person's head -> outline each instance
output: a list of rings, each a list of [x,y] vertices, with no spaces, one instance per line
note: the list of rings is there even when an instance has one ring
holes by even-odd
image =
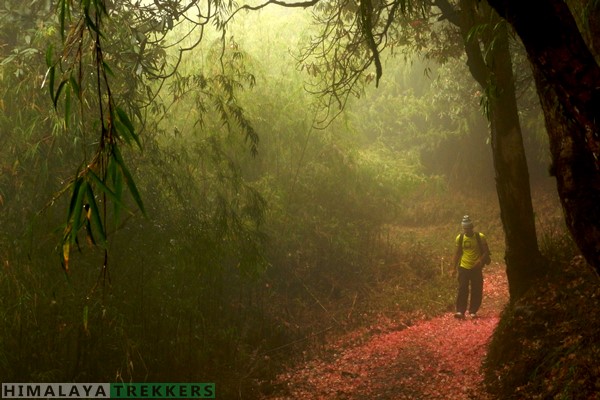
[[[469,216],[470,215],[465,215],[462,220],[461,223],[463,229],[465,233],[469,235],[473,233],[473,223]]]

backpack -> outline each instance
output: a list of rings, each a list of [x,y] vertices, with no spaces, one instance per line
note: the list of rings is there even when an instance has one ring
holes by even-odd
[[[484,250],[480,236],[479,232],[475,232],[475,236],[477,241],[480,253],[484,253]],[[491,259],[490,255],[489,248],[487,254],[482,261],[484,265],[488,265],[491,263]],[[459,246],[461,249],[461,253],[462,251],[462,246],[463,242],[464,234],[460,234],[459,242]]]

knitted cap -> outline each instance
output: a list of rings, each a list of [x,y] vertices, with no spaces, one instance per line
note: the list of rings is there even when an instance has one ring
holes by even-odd
[[[469,216],[470,215],[464,215],[461,224],[463,227],[473,226],[473,223]]]

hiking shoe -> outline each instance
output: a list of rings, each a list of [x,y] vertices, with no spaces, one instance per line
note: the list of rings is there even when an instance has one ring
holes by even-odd
[[[479,318],[478,317],[477,313],[470,313],[470,317],[473,319]]]
[[[456,312],[454,315],[455,318],[460,319],[465,319],[465,314],[460,312]]]

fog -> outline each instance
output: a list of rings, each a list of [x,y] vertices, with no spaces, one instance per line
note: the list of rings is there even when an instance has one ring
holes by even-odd
[[[309,356],[326,339],[381,317],[418,311],[428,316],[445,312],[454,300],[455,282],[446,276],[461,216],[469,212],[489,238],[493,254],[503,254],[503,236],[495,187],[488,121],[481,108],[483,94],[467,70],[464,56],[449,57],[445,63],[403,51],[382,53],[383,75],[377,88],[369,67],[346,97],[324,92],[327,71],[303,50],[320,31],[310,23],[311,12],[271,7],[257,12],[239,12],[224,35],[207,25],[202,43],[179,56],[178,49],[195,43],[193,35],[166,49],[153,48],[139,62],[120,38],[130,34],[125,29],[106,39],[105,62],[110,65],[111,92],[127,117],[113,111],[122,162],[108,156],[97,175],[105,187],[81,173],[94,163],[102,127],[95,110],[110,95],[94,96],[95,77],[81,84],[81,102],[66,69],[56,69],[56,82],[66,79],[64,92],[48,96],[47,45],[60,39],[56,22],[39,14],[24,24],[21,31],[0,30],[5,45],[0,47],[0,262],[0,377],[6,382],[215,382],[220,398],[258,398],[262,385],[291,362]],[[548,145],[532,85],[522,84],[519,99],[534,200],[548,211],[538,223],[563,229],[548,171]],[[139,65],[159,73],[162,62],[178,72],[163,80],[140,72]],[[172,44],[190,29],[184,22],[165,37]],[[73,192],[79,178],[92,191]],[[81,56],[94,77],[93,58]],[[131,40],[132,49],[141,47],[141,40]]]

